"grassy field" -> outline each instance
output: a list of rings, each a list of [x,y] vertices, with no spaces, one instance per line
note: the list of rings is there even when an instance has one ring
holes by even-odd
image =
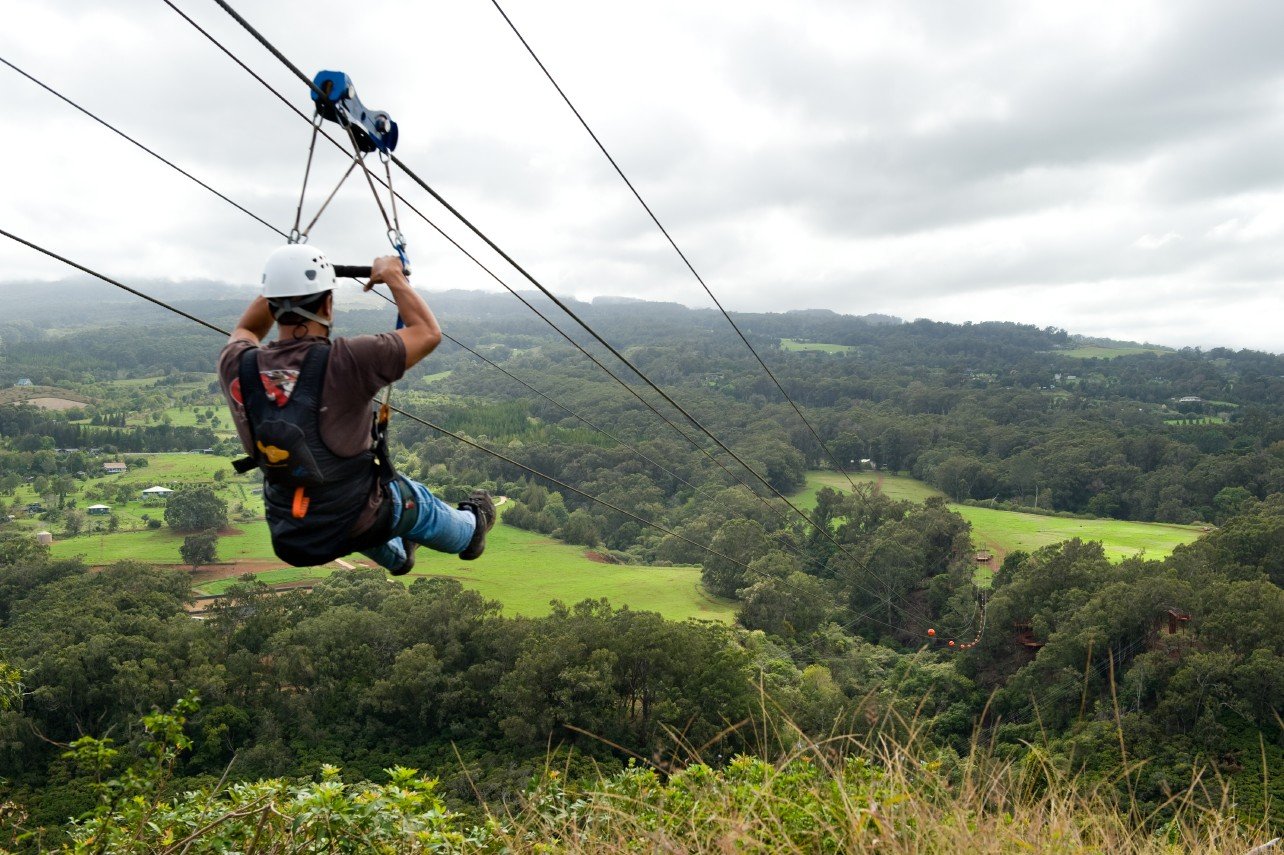
[[[1115,562],[1142,553],[1153,559],[1167,557],[1177,546],[1195,541],[1202,533],[1198,527],[1101,519],[1086,520],[1062,518],[951,504],[951,508],[972,523],[975,540],[982,546],[1004,553],[1018,549],[1028,551],[1076,537],[1088,541],[1100,541],[1108,557]]]
[[[81,510],[97,503],[109,504],[122,532],[145,528],[148,518],[163,519],[165,507],[163,500],[144,501],[140,491],[154,485],[176,488],[183,485],[204,484],[212,487],[227,502],[234,518],[243,506],[255,519],[262,516],[262,499],[250,492],[254,481],[248,476],[235,476],[226,457],[198,454],[172,453],[168,454],[128,455],[130,459],[145,458],[149,465],[145,467],[132,466],[126,473],[118,475],[96,474],[84,480],[77,479],[75,492],[68,495],[68,501]],[[59,534],[63,527],[61,522],[48,522],[38,517],[28,517],[23,513],[12,525],[16,528],[36,530],[47,528]],[[9,503],[16,500],[20,511],[28,502],[45,501],[29,484],[18,487]],[[85,515],[85,533],[107,530],[109,517]],[[214,474],[223,471],[226,478],[221,482],[215,480]],[[129,499],[122,500],[122,487]]]
[[[1227,424],[1228,420],[1219,416],[1203,416],[1201,417],[1182,418],[1164,419],[1165,425],[1214,425]]]
[[[420,551],[416,570],[428,575],[455,578],[466,587],[504,603],[505,613],[535,616],[548,613],[551,598],[573,603],[586,598],[607,597],[613,604],[654,611],[674,620],[692,617],[730,622],[735,607],[731,602],[710,597],[700,585],[700,569],[688,567],[652,567],[603,564],[586,558],[582,547],[574,546],[531,532],[500,525],[489,534],[486,554],[476,562],[463,562],[454,557]]]
[[[1171,350],[1155,347],[1135,346],[1109,347],[1097,345],[1084,345],[1084,346],[1054,351],[1057,355],[1075,358],[1087,359],[1091,358],[1108,359],[1125,356],[1147,353],[1162,354],[1171,353]]]
[[[533,557],[523,559],[519,549],[497,548],[499,540],[518,541],[547,539],[519,530],[500,527],[491,534],[500,536],[482,559],[468,564],[452,556],[420,553],[416,571],[403,577],[388,577],[408,585],[420,577],[451,578],[486,597],[502,602],[504,615],[541,616],[550,613],[550,603],[554,598],[570,605],[585,599],[607,598],[614,606],[627,605],[634,609],[657,612],[671,620],[694,618],[730,623],[734,614],[734,603],[709,596],[701,587],[699,568],[619,566],[588,561],[578,549],[552,541],[532,544]],[[255,577],[271,585],[313,581],[347,570],[331,567],[319,568],[286,568],[258,573]],[[203,594],[224,593],[236,580],[228,578],[214,581],[197,588]],[[356,555],[351,563],[370,564]],[[559,550],[567,550],[569,554],[555,555]]]
[[[844,353],[852,351],[854,347],[846,345],[823,343],[805,342],[788,339],[781,339],[781,347],[786,351],[810,351],[830,353]]]
[[[849,472],[857,484],[877,484],[883,494],[894,500],[906,500],[914,502],[920,502],[930,497],[940,495],[938,491],[926,484],[910,477],[876,472]],[[814,470],[808,472],[804,492],[794,502],[807,511],[816,506],[816,494],[821,487],[828,487],[842,491],[850,491],[851,487],[846,477],[837,472]]]
[[[102,565],[122,560],[135,560],[159,564],[178,564],[181,560],[179,551],[184,536],[172,533],[166,526],[156,530],[128,531],[82,535],[74,538],[56,538],[51,550],[53,557],[63,558],[81,555],[89,565]],[[262,522],[240,524],[236,534],[221,535],[218,542],[218,557],[220,561],[274,560],[266,525]]]
[[[735,605],[709,596],[701,587],[698,567],[647,567],[612,565],[590,560],[583,549],[547,537],[500,524],[489,534],[486,556],[472,564],[428,550],[420,550],[416,572],[402,579],[407,583],[419,576],[444,576],[458,579],[464,586],[503,603],[506,614],[545,615],[553,598],[572,604],[586,598],[607,597],[613,604],[654,611],[672,619],[699,618],[730,622]],[[51,551],[57,557],[83,556],[87,564],[101,565],[127,559],[160,564],[178,564],[182,536],[165,529],[96,534],[56,540]],[[219,538],[218,555],[221,562],[245,561],[276,562],[265,522],[238,523],[238,533]],[[314,568],[283,567],[255,574],[270,585],[315,580],[343,570],[334,567]],[[222,593],[233,581],[228,578],[201,585],[197,590],[206,594]],[[355,564],[370,563],[357,554],[346,559]]]
[[[1199,527],[1103,519],[1081,520],[982,508],[951,503],[949,507],[967,519],[972,526],[974,541],[978,547],[990,549],[1002,555],[1014,550],[1028,551],[1076,537],[1086,540],[1102,542],[1106,555],[1116,562],[1144,551],[1148,558],[1164,558],[1178,546],[1196,540],[1202,533]],[[881,489],[891,498],[918,501],[940,493],[928,485],[906,476],[884,475]],[[808,472],[806,490],[797,498],[799,506],[808,509],[815,506],[815,494],[823,485],[839,489],[847,485],[843,475],[822,471]],[[875,482],[881,473],[852,473],[857,482]]]

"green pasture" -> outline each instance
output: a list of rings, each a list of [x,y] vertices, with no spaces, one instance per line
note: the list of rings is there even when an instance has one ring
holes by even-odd
[[[401,579],[408,583],[420,576],[444,576],[458,579],[464,586],[503,603],[505,613],[535,616],[546,614],[552,599],[573,603],[588,598],[607,598],[614,604],[658,612],[671,619],[694,617],[729,622],[733,617],[734,603],[710,597],[701,587],[698,567],[646,567],[604,564],[586,558],[584,548],[501,524],[489,534],[486,554],[476,562],[463,562],[455,557],[420,549],[416,571]],[[73,539],[57,538],[51,550],[55,557],[83,556],[87,564],[100,565],[128,559],[160,564],[179,564],[182,536],[164,529],[83,535]],[[238,533],[220,537],[218,547],[219,562],[247,560],[275,560],[265,522],[237,523]],[[284,568],[256,574],[266,583],[275,584],[318,579],[343,570],[334,567],[314,568]],[[225,579],[210,582],[197,589],[203,594],[223,593],[234,580]],[[354,564],[370,564],[363,556],[355,555],[345,559]]]
[[[614,606],[628,605],[632,609],[654,611],[673,621],[693,618],[730,622],[734,614],[733,602],[709,596],[701,586],[699,568],[609,565],[587,560],[580,549],[530,533],[500,526],[492,531],[485,556],[474,562],[463,562],[452,556],[419,550],[417,570],[403,577],[388,577],[407,585],[422,577],[452,578],[485,597],[503,603],[503,614],[536,617],[548,614],[554,599],[571,604],[587,599],[607,598]],[[255,574],[258,579],[270,585],[315,581],[346,570],[330,566],[322,568],[285,568]],[[223,593],[237,580],[229,578],[214,581],[197,588],[203,594]],[[349,556],[350,563],[372,566],[362,556]]]
[[[1165,419],[1164,423],[1171,426],[1188,425],[1216,425],[1227,424],[1228,420],[1219,416],[1200,416],[1198,417]]]
[[[1108,557],[1116,562],[1143,552],[1148,558],[1165,558],[1178,546],[1195,541],[1203,533],[1199,527],[1105,519],[1078,519],[1047,516],[950,503],[948,507],[968,520],[972,527],[974,541],[978,547],[990,549],[1001,555],[1016,550],[1032,551],[1041,547],[1077,537],[1086,541],[1100,541]],[[905,476],[885,475],[882,482],[882,491],[891,498],[918,501],[941,494],[929,485]],[[806,510],[815,506],[815,494],[823,485],[839,489],[850,488],[842,474],[824,471],[812,471],[807,474],[806,491],[798,497],[797,504]],[[852,474],[857,483],[876,481],[880,473],[862,472]]]
[[[155,484],[173,489],[189,484],[207,484],[229,503],[229,509],[235,517],[238,504],[257,517],[262,516],[262,499],[250,492],[255,483],[251,478],[234,475],[227,458],[210,455],[173,453],[169,454],[130,455],[131,459],[143,456],[150,464],[145,467],[132,466],[126,473],[118,475],[95,474],[83,480],[76,480],[74,491],[67,495],[68,505],[83,510],[97,502],[109,505],[123,530],[146,528],[147,518],[164,519],[165,500],[151,499],[144,501],[140,491]],[[17,501],[19,518],[41,528],[48,528],[57,535],[63,528],[62,522],[47,522],[40,517],[26,517],[23,508],[28,502],[45,500],[36,494],[31,485],[24,484],[18,488],[12,498],[5,497],[6,507]],[[85,530],[106,529],[109,517],[85,515]],[[117,493],[122,486],[129,488],[129,501],[121,501]],[[223,482],[215,482],[213,475],[222,469],[227,476]]]
[[[807,342],[789,339],[781,339],[781,348],[788,351],[809,351],[829,353],[845,353],[854,350],[854,346],[826,343]]]
[[[450,376],[453,372],[452,370],[447,370],[445,371],[429,374],[423,377],[421,382],[426,385],[429,385]]]
[[[1079,347],[1053,351],[1058,355],[1073,358],[1088,359],[1092,358],[1105,359],[1148,353],[1163,355],[1173,351],[1164,348],[1140,346],[1117,346],[1111,347],[1096,345],[1084,345]]]
[[[569,604],[588,598],[607,598],[614,606],[627,605],[634,609],[655,611],[670,619],[700,618],[729,622],[734,614],[734,603],[709,596],[700,585],[700,568],[615,565],[588,560],[583,549],[539,534],[500,524],[488,536],[486,555],[474,562],[463,562],[456,558],[419,549],[416,571],[404,578],[413,579],[417,574],[455,578],[466,587],[503,603],[506,614],[536,616],[548,613],[550,600],[558,599]]]
[[[334,566],[318,567],[305,567],[299,568],[286,566],[278,569],[264,571],[254,574],[256,579],[271,586],[275,586],[305,582],[316,582],[335,573],[346,572],[342,569]],[[237,578],[223,578],[195,587],[196,592],[205,595],[216,595],[225,593],[231,586],[239,581]]]
[[[157,529],[86,534],[73,538],[56,538],[50,553],[58,559],[79,556],[89,565],[103,565],[122,560],[134,560],[157,564],[182,564],[179,552],[184,536],[170,532],[167,526]],[[247,560],[274,560],[266,524],[261,521],[239,524],[237,533],[220,536],[217,549],[219,562]]]
[[[951,508],[972,523],[974,539],[981,545],[1003,553],[1018,550],[1030,551],[1076,537],[1086,541],[1100,541],[1108,557],[1114,562],[1143,553],[1149,558],[1159,559],[1171,554],[1176,547],[1196,540],[1202,533],[1200,527],[1103,519],[1076,519],[1055,517],[952,504]]]
[[[145,414],[139,413],[127,418],[126,423],[130,426],[150,426],[162,424],[167,417],[170,424],[177,427],[208,427],[221,437],[233,435],[234,431],[231,415],[221,400],[216,404],[173,406],[160,411],[160,420],[153,419],[150,413]],[[199,419],[200,414],[206,416],[204,420]],[[211,410],[214,418],[207,416]]]
[[[118,484],[138,484],[142,488],[156,484],[173,487],[180,483],[213,482],[215,471],[223,471],[226,477],[232,479],[234,472],[227,457],[198,453],[166,453],[164,454],[129,455],[125,457],[142,456],[148,461],[145,467],[131,466],[127,472],[120,475],[105,476],[103,480]]]
[[[851,471],[850,475],[857,484],[877,485],[881,493],[894,500],[902,501],[921,502],[940,493],[928,485],[911,477],[886,473],[863,471]],[[816,494],[823,486],[850,493],[851,486],[846,477],[840,473],[830,471],[812,470],[807,473],[804,491],[795,502],[801,509],[810,510],[816,506]]]

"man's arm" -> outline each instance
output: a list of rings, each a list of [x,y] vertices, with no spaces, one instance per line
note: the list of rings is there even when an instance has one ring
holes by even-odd
[[[396,334],[402,338],[406,353],[406,369],[411,368],[435,349],[442,339],[441,330],[432,312],[420,295],[415,292],[403,272],[400,259],[394,255],[374,259],[371,276],[366,290],[379,283],[385,283],[391,291],[404,325]]]
[[[270,331],[274,321],[266,299],[259,295],[249,306],[244,313],[230,336],[229,341],[246,340],[257,346]]]

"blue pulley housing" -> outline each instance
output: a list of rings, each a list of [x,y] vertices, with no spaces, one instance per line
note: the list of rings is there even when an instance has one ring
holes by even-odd
[[[371,152],[377,149],[384,153],[390,153],[395,149],[398,138],[398,126],[387,112],[370,110],[364,106],[357,96],[355,87],[349,76],[342,72],[322,70],[314,78],[312,96],[322,117],[350,129],[360,150],[364,152]]]

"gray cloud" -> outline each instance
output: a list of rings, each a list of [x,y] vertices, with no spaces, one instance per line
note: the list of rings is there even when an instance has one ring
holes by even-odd
[[[750,311],[818,307],[954,319],[1013,319],[1123,335],[1131,328],[1168,341],[1272,346],[1284,232],[1284,162],[1280,161],[1284,7],[1269,0],[965,4],[935,0],[890,4],[842,0],[725,4],[664,1],[628,13],[583,0],[557,0],[537,8],[509,10],[697,267],[729,306]],[[310,73],[323,65],[350,71],[369,105],[392,110],[403,126],[402,157],[551,287],[585,297],[606,292],[706,304],[707,299],[486,4],[418,8],[373,0],[356,17],[342,2],[265,0],[243,11]],[[309,128],[160,3],[0,0],[0,52],[285,229],[292,221]],[[0,138],[0,223],[118,275],[251,281],[277,237],[0,67],[13,110],[33,132]],[[367,189],[355,181],[337,199],[314,238],[336,258],[356,261],[387,250]],[[433,287],[496,287],[403,209],[418,279]],[[306,90],[214,7],[184,2],[186,8],[302,108],[310,109]],[[407,180],[397,183],[424,211],[516,285],[519,280]],[[61,275],[62,270],[11,246],[0,246],[0,278]],[[324,148],[312,187],[324,194],[343,162]]]

